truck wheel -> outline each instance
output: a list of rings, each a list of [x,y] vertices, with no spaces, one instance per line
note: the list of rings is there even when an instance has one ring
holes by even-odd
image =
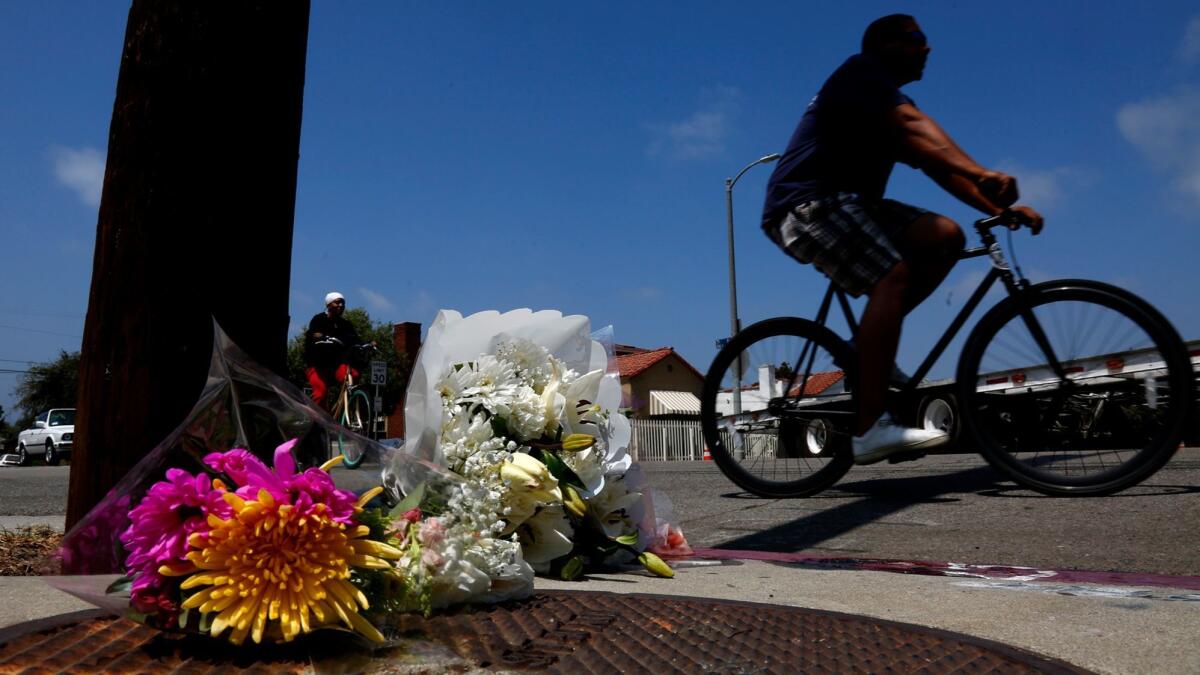
[[[17,448],[16,453],[18,456],[18,462],[20,466],[28,466],[30,462],[29,456],[24,443],[20,443]]]
[[[922,402],[918,411],[917,422],[917,427],[928,430],[942,430],[948,434],[951,442],[956,441],[961,427],[956,397],[952,394],[946,393],[925,398]]]
[[[52,441],[48,440],[45,447],[45,461],[48,466],[57,466],[60,462],[60,458]]]
[[[830,450],[834,432],[832,424],[826,418],[815,418],[809,422],[804,434],[804,448],[809,454],[814,456],[832,454],[826,451]]]

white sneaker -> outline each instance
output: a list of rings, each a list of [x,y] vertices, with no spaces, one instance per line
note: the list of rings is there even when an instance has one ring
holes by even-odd
[[[897,425],[886,412],[864,435],[852,437],[852,443],[854,462],[861,465],[875,463],[894,453],[908,450],[927,449],[937,447],[949,442],[949,436],[945,431],[908,428]]]

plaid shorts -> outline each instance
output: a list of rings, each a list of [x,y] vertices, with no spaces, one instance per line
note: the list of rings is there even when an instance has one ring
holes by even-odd
[[[810,263],[852,296],[857,297],[868,291],[903,258],[893,243],[907,226],[928,211],[893,200],[865,200],[852,193],[837,194],[797,205],[781,221],[763,227],[766,235],[786,252],[801,263]]]

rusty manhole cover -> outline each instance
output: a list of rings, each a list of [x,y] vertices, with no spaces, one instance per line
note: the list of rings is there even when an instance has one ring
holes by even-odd
[[[184,673],[227,672],[354,672],[537,671],[573,673],[668,672],[765,673],[832,672],[1085,673],[1069,664],[990,641],[934,629],[859,616],[772,605],[690,598],[580,591],[539,592],[530,600],[427,618],[400,616],[393,628],[402,636],[400,647],[376,652],[368,661],[357,644],[327,633],[286,646],[236,650],[216,640],[162,634],[123,619],[80,614],[57,618],[57,625],[36,622],[0,631],[0,673],[101,672],[151,671]]]

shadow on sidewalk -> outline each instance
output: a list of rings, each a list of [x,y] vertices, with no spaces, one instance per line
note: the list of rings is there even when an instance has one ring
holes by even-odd
[[[858,500],[837,505],[761,531],[714,544],[713,548],[783,552],[795,552],[818,548],[825,542],[843,535],[865,524],[887,518],[915,504],[957,502],[957,494],[971,493],[986,497],[1033,499],[1080,499],[1073,497],[1053,497],[1039,494],[1011,483],[989,466],[981,466],[957,472],[904,478],[892,476],[840,483],[828,491],[829,496],[860,496]],[[1130,497],[1172,496],[1200,492],[1200,486],[1142,485],[1102,499]],[[724,494],[724,498],[747,499],[762,499],[742,492]]]

